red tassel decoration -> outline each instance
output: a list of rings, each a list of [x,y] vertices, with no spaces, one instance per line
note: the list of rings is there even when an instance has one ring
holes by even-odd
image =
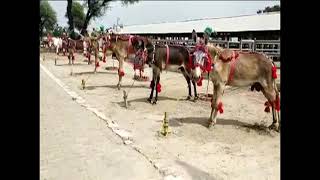
[[[198,86],[202,86],[202,82],[203,78],[201,75],[201,77],[198,81],[197,84]]]
[[[99,67],[100,66],[98,61],[96,64],[96,67]]]
[[[103,57],[103,62],[106,63],[106,56]]]
[[[264,105],[266,106],[270,106],[272,105],[268,102],[270,101],[266,101]]]
[[[119,74],[118,72],[119,76],[124,76],[125,74],[123,70],[119,70]]]
[[[265,110],[264,111],[268,113],[270,112],[270,106],[265,107]]]
[[[270,107],[272,105],[268,102],[270,101],[266,101],[264,105],[266,106],[264,111],[268,113],[270,112]]]
[[[159,94],[161,91],[161,84],[159,82],[156,87],[156,90]]]
[[[223,106],[222,102],[219,102],[217,108],[217,109],[221,115],[224,111],[223,108]]]
[[[272,69],[272,78],[275,79],[277,78],[277,72],[276,74],[277,70],[276,66],[273,66]]]

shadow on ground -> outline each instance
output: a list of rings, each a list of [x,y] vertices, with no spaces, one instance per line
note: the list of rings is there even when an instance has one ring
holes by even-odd
[[[217,178],[214,178],[208,173],[200,169],[189,164],[185,162],[180,160],[176,160],[176,163],[183,167],[186,171],[192,178],[192,179],[201,180],[214,180]]]

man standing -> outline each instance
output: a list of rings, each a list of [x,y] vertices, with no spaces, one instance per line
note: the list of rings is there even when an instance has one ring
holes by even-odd
[[[196,29],[193,29],[192,34],[192,39],[194,42],[195,44],[197,41],[197,34],[195,30]]]
[[[203,37],[204,41],[204,43],[206,46],[209,40],[210,35],[211,37],[212,32],[212,28],[210,27],[206,27],[206,30],[205,28]]]

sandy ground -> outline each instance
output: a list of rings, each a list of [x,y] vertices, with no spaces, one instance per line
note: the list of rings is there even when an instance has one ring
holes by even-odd
[[[267,130],[266,126],[272,124],[272,115],[264,112],[264,105],[265,99],[261,92],[252,92],[247,88],[227,88],[223,97],[224,113],[218,116],[217,125],[209,130],[206,125],[211,112],[210,102],[206,101],[193,102],[184,100],[187,95],[187,85],[182,74],[171,72],[162,72],[161,77],[162,91],[159,95],[158,105],[150,105],[146,100],[150,93],[149,82],[135,82],[132,88],[130,88],[133,82],[133,67],[129,64],[125,64],[125,76],[122,83],[123,89],[129,92],[128,99],[130,107],[126,109],[123,102],[123,93],[116,88],[118,79],[116,71],[105,70],[105,67],[112,67],[113,61],[109,56],[106,63],[100,62],[101,66],[96,74],[92,73],[94,66],[83,62],[84,58],[81,54],[76,54],[76,64],[72,67],[68,65],[67,57],[58,56],[57,66],[54,62],[55,53],[42,53],[40,63],[44,66],[58,78],[87,101],[101,111],[109,118],[131,133],[133,144],[140,149],[142,154],[152,160],[163,177],[174,177],[182,179],[271,179],[280,179],[280,134],[276,132]],[[168,112],[171,132],[168,137],[163,137],[159,134],[164,116],[164,112]],[[207,81],[203,81],[203,87],[198,88],[198,92],[206,94]],[[81,79],[86,79],[86,90],[81,89]],[[146,68],[146,75],[151,76],[151,69]],[[212,84],[209,84],[209,92],[212,93]],[[73,75],[69,76],[72,68]],[[41,59],[45,55],[45,62]],[[113,62],[117,67],[117,61]]]
[[[135,151],[126,147],[120,138],[114,135],[109,129],[105,128],[105,123],[93,114],[87,111],[82,107],[70,98],[70,96],[65,92],[47,75],[41,69],[40,74],[40,93],[41,97],[40,102],[41,103],[40,116],[40,180],[82,180],[86,179],[103,180],[112,179],[125,180],[132,179],[136,180],[147,179],[161,180],[161,176],[156,169],[139,154]]]

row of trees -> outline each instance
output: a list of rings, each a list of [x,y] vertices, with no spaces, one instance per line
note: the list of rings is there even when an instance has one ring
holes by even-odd
[[[266,9],[262,10],[258,10],[257,13],[258,14],[270,12],[275,12],[280,11],[280,5],[275,5],[271,7],[268,6],[264,8]]]
[[[40,0],[40,21],[39,25],[40,37],[43,37],[44,30],[48,32],[52,32],[54,36],[59,35],[64,31],[68,30],[71,36],[75,38],[74,30],[77,29],[83,36],[91,21],[104,15],[106,11],[110,9],[110,2],[115,0],[86,0],[82,1],[82,4],[78,2],[71,0],[67,0],[68,4],[67,5],[67,11],[65,16],[68,18],[68,28],[63,28],[57,25],[57,18],[56,13],[50,5],[47,0]],[[280,11],[280,5],[274,5],[276,6],[269,7],[269,6],[262,10],[257,11],[258,14],[268,12]],[[140,0],[125,0],[121,1],[124,6],[138,2]]]
[[[106,11],[110,9],[110,2],[114,0],[84,0],[82,3],[76,2],[72,0],[68,0],[66,16],[68,20],[68,30],[73,39],[75,35],[74,32],[76,28],[83,36],[91,21],[103,16],[106,12]],[[56,13],[50,5],[47,0],[41,0],[40,5],[40,21],[39,25],[40,31],[40,37],[42,37],[44,30],[49,32],[53,32],[54,35],[61,34],[67,28],[63,28],[57,25],[57,20]],[[137,2],[140,0],[123,0],[122,5],[126,6]],[[85,12],[86,9],[86,14]]]

